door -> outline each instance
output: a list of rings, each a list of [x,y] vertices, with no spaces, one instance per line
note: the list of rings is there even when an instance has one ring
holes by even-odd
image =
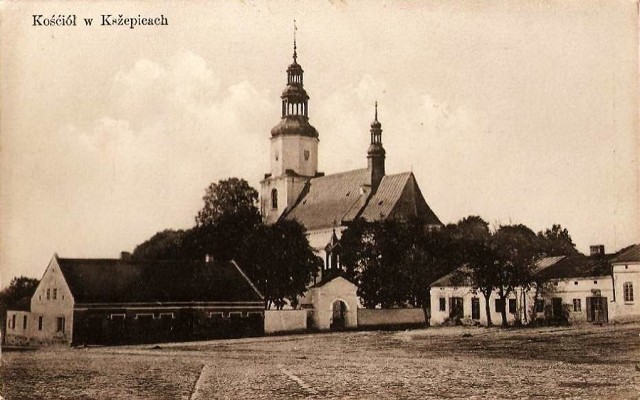
[[[553,317],[562,317],[563,313],[562,312],[562,298],[561,298],[556,297],[552,298],[552,313]]]
[[[453,319],[462,319],[463,317],[463,298],[461,297],[452,297],[450,300],[450,318]]]
[[[593,297],[587,297],[587,320],[591,322],[600,323],[604,323],[608,322],[608,306],[607,297],[595,296]]]
[[[346,322],[346,304],[339,300],[333,303],[332,310],[332,317],[330,325],[330,329],[335,330],[341,330],[345,328]]]
[[[480,303],[479,298],[475,297],[473,298],[472,299],[472,319],[475,320],[479,320],[480,318]]]

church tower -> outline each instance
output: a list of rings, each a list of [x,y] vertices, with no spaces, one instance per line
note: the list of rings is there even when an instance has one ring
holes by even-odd
[[[368,164],[368,170],[370,174],[372,192],[376,191],[382,179],[385,175],[385,157],[386,153],[382,145],[382,133],[381,124],[378,120],[377,101],[375,103],[375,117],[370,129],[371,139],[367,154]]]
[[[265,178],[261,183],[261,212],[266,223],[275,223],[284,211],[295,203],[308,180],[318,175],[318,132],[309,122],[308,96],[303,85],[303,69],[297,62],[297,48],[294,25],[294,39],[293,62],[287,69],[287,85],[281,96],[282,106],[280,122],[271,130],[270,173],[265,174]]]

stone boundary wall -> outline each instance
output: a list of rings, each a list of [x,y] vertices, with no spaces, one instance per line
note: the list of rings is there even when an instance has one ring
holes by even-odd
[[[421,308],[415,308],[411,309],[358,309],[358,326],[360,329],[375,328],[386,328],[409,327],[413,326],[417,327],[426,325],[424,313]]]
[[[292,332],[301,332],[307,330],[307,310],[266,310],[264,317],[264,334],[270,334]]]

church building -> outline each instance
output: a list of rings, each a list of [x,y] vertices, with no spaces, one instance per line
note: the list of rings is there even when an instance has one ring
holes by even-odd
[[[282,102],[281,120],[271,131],[270,170],[261,182],[261,195],[260,204],[261,212],[266,223],[274,223],[280,220],[296,220],[305,227],[310,244],[325,261],[323,272],[339,267],[339,241],[342,231],[356,218],[372,221],[396,219],[422,218],[428,226],[441,226],[441,222],[425,201],[413,173],[409,172],[387,175],[385,167],[386,153],[382,143],[382,126],[378,119],[377,102],[375,106],[374,120],[370,127],[370,143],[367,153],[367,168],[327,175],[318,171],[318,155],[319,133],[309,122],[309,97],[304,88],[303,69],[297,62],[297,48],[294,36],[293,62],[287,69],[287,84],[281,96]]]

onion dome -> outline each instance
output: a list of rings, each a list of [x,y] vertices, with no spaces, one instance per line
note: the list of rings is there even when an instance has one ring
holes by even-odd
[[[282,116],[281,120],[271,131],[272,137],[283,135],[298,135],[318,138],[318,131],[308,123],[308,103],[309,97],[304,88],[303,83],[303,76],[304,72],[301,66],[297,62],[297,48],[294,30],[294,42],[293,63],[288,66],[287,71],[287,85],[281,94],[282,104]]]

